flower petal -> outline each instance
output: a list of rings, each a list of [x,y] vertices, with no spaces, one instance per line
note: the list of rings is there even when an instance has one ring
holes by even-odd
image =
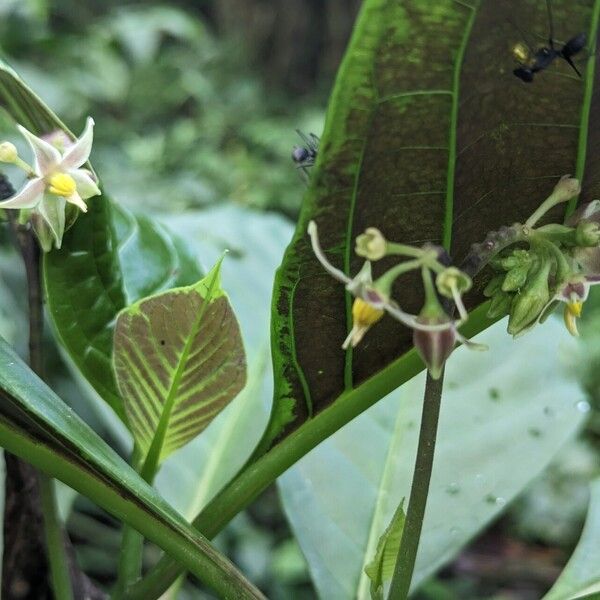
[[[446,322],[437,324],[425,324],[420,322],[417,316],[407,313],[402,310],[394,302],[390,302],[382,308],[397,320],[410,328],[426,332],[439,332],[454,328],[463,323],[461,322],[454,322],[450,320]]]
[[[68,171],[68,174],[72,177],[76,184],[77,192],[82,199],[87,199],[93,196],[100,195],[101,193],[100,189],[91,175],[90,172],[84,169],[77,169]]]
[[[461,294],[457,290],[456,286],[452,286],[452,295],[461,320],[462,322],[466,322],[468,319],[468,314],[466,309],[462,300]]]
[[[60,152],[50,144],[44,140],[36,136],[20,125],[16,126],[28,142],[34,154],[34,166],[36,174],[40,176],[44,176],[58,165],[61,160]]]
[[[61,168],[65,170],[76,169],[80,167],[88,161],[92,149],[94,120],[88,116],[86,123],[85,129],[79,138],[75,142],[65,153],[60,164]]]
[[[86,204],[81,197],[76,191],[75,193],[70,196],[66,198],[66,201],[76,206],[83,212],[87,212],[88,208]]]
[[[45,182],[40,178],[36,178],[29,181],[20,191],[10,198],[0,203],[0,208],[12,209],[31,208],[35,207],[41,200],[45,189]]]
[[[327,259],[320,245],[318,237],[317,226],[314,221],[310,221],[308,227],[308,233],[311,239],[312,248],[315,255],[326,271],[336,279],[345,284],[350,284],[353,280],[349,278],[346,274],[332,265]]]
[[[457,341],[461,344],[472,350],[479,351],[485,351],[489,350],[489,345],[474,342],[468,339],[457,331],[456,336]]]
[[[342,345],[342,349],[346,350],[351,346],[356,347],[363,338],[369,327],[365,327],[354,325],[352,329],[345,340]]]
[[[51,194],[45,194],[38,207],[38,211],[49,226],[54,237],[57,249],[61,247],[63,237],[65,228],[65,214],[66,200],[64,197]]]

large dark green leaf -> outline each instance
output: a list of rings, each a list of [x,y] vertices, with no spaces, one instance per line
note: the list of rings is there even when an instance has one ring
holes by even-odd
[[[414,244],[432,242],[445,245],[459,264],[472,243],[483,240],[487,231],[525,219],[550,192],[559,175],[574,173],[584,181],[583,201],[600,194],[600,129],[588,128],[590,115],[598,112],[599,94],[593,95],[596,59],[589,57],[582,81],[560,60],[528,86],[514,77],[509,45],[520,40],[519,29],[548,37],[545,1],[535,0],[366,0],[335,84],[317,161],[295,235],[277,275],[273,303],[273,352],[276,388],[271,424],[262,449],[322,411],[345,391],[374,384],[374,377],[387,365],[397,387],[422,367],[411,351],[412,333],[388,316],[376,325],[356,349],[344,352],[339,349],[351,326],[351,299],[340,285],[324,273],[311,251],[306,234],[307,221],[315,219],[329,260],[349,274],[356,274],[362,262],[353,253],[353,238],[369,226],[379,227],[389,239]],[[600,7],[598,0],[555,0],[553,4],[557,38],[568,38],[583,30],[595,41]],[[422,299],[419,281],[407,277],[398,282],[394,295],[409,311],[419,311]],[[481,291],[485,278],[479,279],[469,300],[471,310],[483,302]],[[490,322],[475,316],[470,325],[472,331],[482,330]],[[376,274],[389,265],[382,261],[375,265]]]
[[[145,535],[183,563],[208,585],[220,590],[228,598],[262,598],[262,594],[247,584],[242,591],[234,582],[240,578],[234,566],[216,552],[204,538],[184,521],[162,498],[25,365],[14,351],[0,337],[0,445],[22,457],[52,476],[60,479]]]

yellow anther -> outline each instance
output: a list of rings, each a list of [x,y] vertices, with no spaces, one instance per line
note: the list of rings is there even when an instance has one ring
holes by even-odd
[[[567,310],[575,317],[580,317],[582,313],[583,302],[581,301],[574,301],[567,303]]]
[[[570,334],[574,336],[578,336],[579,334],[577,327],[577,318],[581,316],[582,308],[582,304],[581,300],[576,302],[571,302],[566,304],[564,311],[564,322],[566,327]]]
[[[384,311],[373,306],[360,298],[355,298],[352,308],[353,328],[342,346],[345,350],[349,345],[355,346],[360,342],[369,328],[383,317]]]
[[[354,324],[363,327],[369,327],[374,324],[382,318],[384,314],[383,310],[374,307],[360,298],[356,298],[353,303],[352,312],[353,320]]]
[[[56,173],[50,177],[48,191],[53,194],[60,196],[69,197],[73,195],[76,191],[76,182],[70,175],[63,173]]]
[[[531,53],[527,47],[527,46],[520,42],[515,44],[512,48],[512,53],[515,60],[522,64],[528,64],[531,60]]]

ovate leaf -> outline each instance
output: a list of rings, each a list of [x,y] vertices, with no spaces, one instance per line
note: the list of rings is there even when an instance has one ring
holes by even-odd
[[[383,600],[384,584],[391,580],[393,574],[400,545],[406,516],[404,510],[404,500],[403,498],[395,512],[390,523],[379,539],[373,560],[365,566],[364,571],[371,581],[370,590],[372,600]]]
[[[541,327],[514,341],[505,332],[506,322],[498,323],[475,339],[490,346],[489,352],[476,353],[460,347],[451,357],[447,366],[432,478],[413,581],[414,588],[452,558],[472,538],[502,512],[578,430],[586,419],[584,395],[558,358],[574,351],[573,341],[558,319],[550,319]],[[364,572],[364,565],[371,561],[379,539],[397,507],[398,499],[409,495],[415,459],[425,377],[420,374],[317,447],[278,480],[285,509],[307,561],[320,597],[344,600],[369,600],[370,581]]]
[[[511,74],[515,65],[508,48],[522,37],[519,29],[548,35],[546,4],[537,0],[365,0],[333,89],[318,155],[295,234],[276,278],[273,305],[273,355],[276,390],[270,428],[262,447],[262,451],[329,407],[346,391],[361,388],[364,408],[381,397],[380,390],[400,385],[423,367],[411,352],[412,332],[387,315],[373,327],[356,349],[340,350],[351,327],[351,299],[342,286],[325,273],[311,251],[306,229],[310,219],[317,222],[323,248],[331,262],[350,276],[358,272],[362,260],[354,255],[354,238],[368,227],[378,227],[389,240],[417,245],[429,242],[444,245],[459,265],[473,243],[482,241],[488,232],[527,218],[563,174],[573,173],[583,180],[582,200],[589,201],[600,193],[600,155],[596,150],[600,128],[590,126],[598,109],[598,95],[592,97],[598,62],[591,51],[582,80],[574,77],[564,61],[557,61],[528,86]],[[595,48],[600,6],[599,1],[553,0],[556,36],[566,38],[582,30]],[[393,295],[405,309],[415,314],[422,307],[422,288],[418,276],[399,279]],[[485,275],[478,278],[468,301],[469,310],[481,305]],[[471,317],[471,331],[479,331],[490,324],[479,316]],[[375,264],[374,277],[391,265],[384,259]],[[551,216],[561,221],[564,210],[559,208]]]
[[[579,543],[565,568],[552,588],[544,598],[544,600],[571,600],[587,598],[600,598],[600,546],[598,542],[600,535],[600,479],[592,482],[590,503],[586,522]]]
[[[128,421],[136,442],[147,463],[155,467],[160,461],[200,433],[246,384],[246,361],[238,323],[226,295],[220,285],[220,260],[206,277],[193,286],[178,288],[143,299],[126,308],[118,315],[114,338],[114,363],[117,382],[123,400]]]

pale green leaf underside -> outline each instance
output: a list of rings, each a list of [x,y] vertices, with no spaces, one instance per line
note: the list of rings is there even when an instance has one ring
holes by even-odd
[[[199,434],[244,386],[246,377],[246,361],[238,324],[230,304],[219,283],[219,264],[196,285],[172,290],[144,299],[124,309],[117,318],[114,341],[114,365],[118,388],[122,396],[129,425],[141,454],[156,464]]]
[[[580,540],[566,567],[553,587],[544,598],[544,600],[572,600],[586,598],[600,598],[600,479],[596,479],[591,486],[591,493],[590,504],[583,532]]]
[[[581,425],[586,416],[576,408],[584,397],[576,382],[564,375],[559,357],[570,351],[571,340],[558,319],[551,319],[542,327],[515,341],[506,336],[502,321],[475,338],[491,347],[485,354],[458,348],[448,362],[431,487],[414,578],[416,586],[456,554],[462,546],[491,521],[537,475]],[[324,442],[279,479],[285,509],[307,560],[320,597],[341,600],[368,600],[370,583],[363,568],[373,556],[378,542],[401,498],[409,496],[425,378],[418,376]]]
[[[384,584],[391,580],[394,570],[404,528],[405,518],[404,507],[404,499],[402,499],[392,518],[390,523],[380,538],[378,542],[373,560],[365,567],[364,571],[371,581],[370,589],[372,600],[383,600],[383,588]]]

